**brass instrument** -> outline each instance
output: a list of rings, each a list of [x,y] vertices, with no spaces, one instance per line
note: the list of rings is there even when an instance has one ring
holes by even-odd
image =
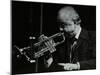
[[[45,48],[43,48],[37,52],[35,54],[35,58],[37,58],[44,55],[45,52],[50,51],[50,53],[52,53],[56,51],[55,45],[56,46],[64,42],[65,40],[65,38],[64,33],[60,33],[62,32],[55,34],[47,38],[46,39],[44,35],[41,35],[43,36],[39,38],[43,39],[37,43],[34,44],[34,46],[38,46],[42,47],[40,45],[44,43],[46,45]],[[55,43],[54,38],[58,38],[56,37],[62,37],[62,40],[60,42],[56,42]]]
[[[39,37],[39,42],[36,43],[32,45],[33,47],[32,48],[29,46],[30,47],[26,47],[19,49],[16,45],[16,47],[19,51],[21,54],[25,55],[28,60],[28,61],[32,61],[32,59],[29,59],[31,58],[27,55],[26,51],[30,51],[30,49],[32,49],[32,51],[33,51],[35,52],[33,52],[33,56],[31,57],[38,58],[42,56],[46,54],[45,53],[49,51],[51,53],[55,52],[56,50],[55,46],[56,46],[64,42],[65,40],[65,38],[64,33],[60,33],[62,32],[55,34],[49,37],[44,36],[44,34]],[[36,50],[35,51],[34,50],[35,48]],[[34,46],[34,49],[33,48]],[[33,60],[33,62],[34,62],[34,61]]]

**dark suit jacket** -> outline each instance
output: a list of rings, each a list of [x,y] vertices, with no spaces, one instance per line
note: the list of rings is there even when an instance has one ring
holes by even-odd
[[[72,59],[73,63],[78,62],[80,63],[80,70],[97,69],[96,68],[96,36],[95,32],[91,31],[89,31],[82,29],[81,34],[80,32],[79,39],[77,41],[77,45],[75,47],[73,51],[73,54]],[[66,39],[67,43],[65,42],[62,44],[56,47],[57,49],[57,50],[53,55],[54,61],[50,67],[49,67],[48,71],[63,71],[63,67],[57,65],[57,63],[69,63],[70,58],[69,55],[70,50],[69,47],[70,43],[69,38],[68,40],[66,36]]]

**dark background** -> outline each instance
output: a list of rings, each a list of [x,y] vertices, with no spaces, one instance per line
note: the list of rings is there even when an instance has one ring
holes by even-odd
[[[12,5],[11,3],[12,8],[11,12],[12,16],[11,15],[12,19],[12,26],[11,24],[12,30],[12,51],[13,49],[12,54],[14,50],[13,47],[15,45],[16,45],[20,47],[24,47],[29,45],[30,42],[29,37],[31,36],[35,36],[37,38],[40,34],[41,25],[40,27],[41,23],[40,24],[41,9],[41,4],[43,4],[43,13],[42,17],[43,15],[42,23],[43,21],[42,28],[42,33],[46,35],[46,36],[50,36],[58,32],[59,32],[59,25],[57,21],[57,13],[59,9],[65,6],[72,6],[76,9],[79,14],[82,21],[82,27],[88,30],[95,31],[96,31],[96,6],[89,6],[79,5],[63,4],[47,3],[31,2],[24,2],[12,1]],[[28,64],[24,63],[26,64],[20,65],[20,67],[17,67],[18,69],[15,69],[16,71],[13,72],[23,73],[33,72],[31,71],[33,71],[32,67],[33,68],[32,64]],[[31,68],[27,70],[27,68],[25,71],[25,68],[26,68],[29,67]],[[19,68],[20,71],[19,72],[17,71]],[[17,66],[18,66],[18,63],[16,63]],[[14,66],[15,63],[13,63]],[[24,68],[22,68],[23,66]]]

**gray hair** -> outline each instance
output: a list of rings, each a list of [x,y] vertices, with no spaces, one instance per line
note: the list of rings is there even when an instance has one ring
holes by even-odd
[[[81,23],[81,19],[80,19],[79,15],[73,7],[69,6],[66,6],[64,7],[59,10],[57,19],[60,20],[61,20],[62,16],[64,18],[66,14],[67,19],[70,20],[74,21],[76,24],[80,24]]]

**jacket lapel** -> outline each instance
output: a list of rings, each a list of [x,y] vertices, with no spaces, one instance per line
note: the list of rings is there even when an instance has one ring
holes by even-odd
[[[77,41],[77,45],[76,43],[74,50],[77,50],[78,46],[79,48],[81,44],[84,40],[88,40],[89,39],[88,35],[88,31],[87,31],[84,29],[82,29],[82,30]]]

